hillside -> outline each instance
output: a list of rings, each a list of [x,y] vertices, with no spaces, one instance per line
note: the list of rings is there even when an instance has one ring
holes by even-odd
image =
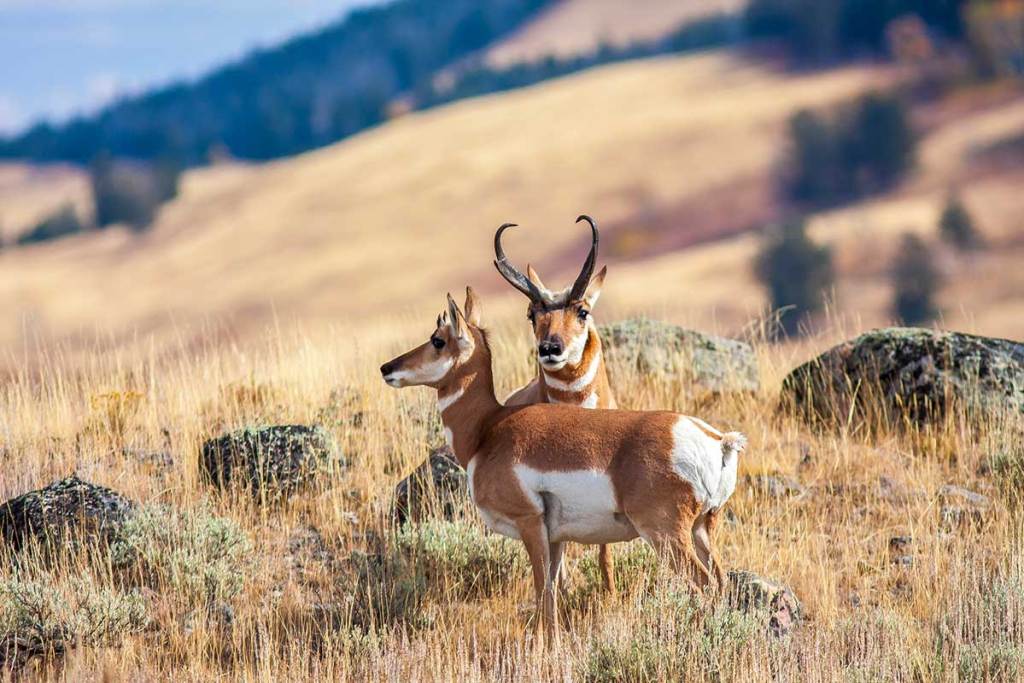
[[[683,24],[712,14],[737,12],[746,4],[746,0],[637,0],[627,3],[610,0],[561,0],[540,11],[508,36],[486,49],[483,61],[495,67],[504,67],[520,62],[527,62],[550,56],[562,58],[591,52],[603,45],[623,47],[632,43],[657,40]]]
[[[116,348],[153,336],[156,349],[194,339],[246,337],[275,321],[300,321],[306,330],[338,325],[361,335],[407,313],[429,318],[444,292],[472,283],[504,314],[522,305],[492,270],[491,238],[495,226],[510,219],[524,226],[509,236],[509,251],[518,262],[532,261],[551,280],[570,278],[578,264],[585,237],[572,220],[582,210],[597,217],[604,229],[602,259],[613,263],[602,315],[641,310],[727,331],[737,331],[764,307],[763,293],[750,272],[758,238],[749,232],[777,216],[773,190],[784,149],[783,124],[794,109],[842,100],[890,79],[888,72],[869,66],[794,76],[723,52],[692,57],[664,58],[607,67],[525,90],[465,102],[404,118],[326,149],[267,165],[214,167],[187,174],[181,197],[165,207],[154,230],[138,238],[115,230],[0,254],[1,339],[11,349],[58,343],[71,352],[100,338]],[[997,246],[965,264],[950,260],[950,285],[943,297],[949,325],[1014,336],[1024,333],[1018,316],[1005,315],[1023,302],[1011,262],[1019,256],[1020,168],[976,163],[977,151],[1024,127],[1024,102],[1003,96],[987,106],[931,116],[936,122],[923,141],[922,166],[911,182],[896,194],[818,216],[813,228],[838,250],[840,312],[873,324],[887,319],[884,254],[904,229],[930,231],[949,185],[960,183],[990,242]]]
[[[359,9],[337,22],[220,67],[192,82],[176,83],[118,101],[95,114],[53,126],[42,122],[15,138],[0,140],[0,158],[89,163],[100,152],[141,159],[171,158],[191,164],[203,163],[212,155],[256,159],[277,158],[328,144],[384,120],[394,97],[425,85],[439,69],[503,37],[545,4],[546,0],[496,0],[483,4],[470,0],[396,0]]]

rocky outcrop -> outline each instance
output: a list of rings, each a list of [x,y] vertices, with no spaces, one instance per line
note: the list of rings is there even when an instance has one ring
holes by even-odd
[[[224,489],[237,487],[249,491],[255,498],[275,498],[288,495],[311,483],[333,467],[342,464],[335,452],[335,446],[329,434],[323,428],[300,425],[284,425],[243,429],[205,442],[201,448],[200,470],[205,479],[214,486]]]
[[[757,612],[765,614],[767,618],[766,628],[775,636],[783,636],[789,634],[800,622],[802,616],[800,603],[793,591],[785,586],[749,571],[735,570],[728,573],[730,602],[735,608],[745,612]]]
[[[451,449],[447,445],[432,449],[427,459],[397,485],[395,491],[394,516],[397,522],[418,521],[431,516],[439,516],[445,519],[452,519],[460,507],[468,500],[467,475],[457,462]]]
[[[89,543],[108,542],[135,507],[132,501],[111,489],[90,483],[72,475],[41,488],[18,496],[0,505],[0,537],[12,550],[17,551],[33,539],[44,543],[59,544],[70,539]]]
[[[782,394],[783,402],[812,424],[842,425],[851,420],[898,425],[906,421],[921,422],[939,417],[956,405],[972,410],[1024,412],[1024,344],[1007,340],[914,328],[889,328],[871,331],[837,346],[793,370],[784,380]]]
[[[715,393],[736,392],[756,392],[760,387],[758,363],[752,347],[744,342],[710,335],[649,319],[637,318],[600,326],[599,330],[611,373],[629,368],[644,374],[666,377],[679,377]]]

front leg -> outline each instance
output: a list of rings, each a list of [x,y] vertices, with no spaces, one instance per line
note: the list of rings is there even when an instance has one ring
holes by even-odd
[[[551,555],[547,530],[542,513],[516,519],[516,524],[520,537],[524,543],[531,563],[537,609],[538,613],[548,635],[554,635],[556,631],[555,614],[555,598],[553,580],[551,573]]]

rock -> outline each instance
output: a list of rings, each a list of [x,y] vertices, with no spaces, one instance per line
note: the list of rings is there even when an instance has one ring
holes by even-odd
[[[764,611],[768,616],[768,629],[773,635],[780,637],[789,634],[801,621],[801,605],[793,591],[787,587],[748,571],[734,570],[728,572],[730,602],[736,608],[745,612]]]
[[[73,475],[63,479],[55,481],[43,488],[23,494],[0,505],[0,537],[14,551],[20,550],[30,539],[59,543],[71,537],[84,542],[108,542],[136,506],[131,500],[108,488],[89,483]]]
[[[649,319],[637,318],[600,326],[599,330],[610,369],[614,375],[616,368],[634,368],[643,374],[653,374],[663,376],[680,376],[714,393],[737,392],[756,392],[760,389],[759,367],[751,345],[740,341],[714,336]]]
[[[780,475],[757,474],[755,475],[747,475],[745,479],[750,490],[757,495],[771,498],[802,497],[807,493],[807,489],[794,479]]]
[[[990,505],[989,499],[985,496],[954,485],[943,485],[937,493],[943,504],[939,509],[940,523],[948,529],[964,526],[974,526],[979,527],[984,524]]]
[[[418,521],[436,512],[446,519],[452,519],[463,501],[468,500],[467,476],[456,460],[451,448],[445,445],[432,450],[426,460],[396,486],[395,493],[394,513],[397,523],[403,523],[408,520]]]
[[[906,553],[913,542],[913,538],[908,535],[893,536],[889,540],[888,545],[890,553],[897,555],[907,554]]]
[[[321,428],[298,425],[286,425],[244,429],[209,440],[203,444],[200,457],[200,471],[209,483],[223,489],[236,486],[247,489],[253,496],[274,498],[290,494],[309,484],[341,461],[336,457],[334,444],[329,434]]]
[[[810,423],[834,426],[869,419],[899,426],[907,419],[918,423],[938,418],[955,405],[981,410],[1024,412],[1024,344],[1007,340],[914,328],[888,328],[871,331],[837,346],[793,370],[783,381],[782,396],[784,403]]]

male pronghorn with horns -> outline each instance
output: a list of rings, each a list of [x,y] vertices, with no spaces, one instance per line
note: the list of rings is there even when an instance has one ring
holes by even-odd
[[[537,376],[526,385],[512,393],[505,401],[505,405],[512,406],[544,402],[574,405],[586,408],[615,409],[617,405],[609,381],[603,357],[601,341],[591,312],[600,296],[607,270],[605,266],[594,276],[599,239],[599,234],[593,219],[586,215],[580,215],[575,222],[587,221],[591,229],[591,247],[582,269],[571,287],[555,293],[548,289],[532,266],[528,264],[526,277],[509,262],[502,247],[501,238],[503,232],[516,224],[506,223],[496,231],[494,243],[496,268],[509,283],[529,299],[527,315],[534,333],[539,368]],[[601,544],[599,554],[599,565],[605,589],[614,593],[611,553],[607,545]]]
[[[550,633],[556,628],[556,587],[565,541],[604,544],[642,538],[677,567],[686,567],[697,588],[709,585],[712,572],[723,587],[722,570],[711,539],[717,516],[735,488],[738,456],[746,443],[741,433],[721,433],[699,419],[665,411],[585,410],[575,406],[541,403],[524,406],[501,406],[494,394],[491,352],[485,331],[480,327],[481,303],[469,287],[463,313],[449,295],[447,308],[428,341],[380,367],[384,381],[392,387],[423,385],[436,389],[442,419],[458,462],[467,471],[470,495],[489,529],[524,542],[530,559],[538,610]]]

